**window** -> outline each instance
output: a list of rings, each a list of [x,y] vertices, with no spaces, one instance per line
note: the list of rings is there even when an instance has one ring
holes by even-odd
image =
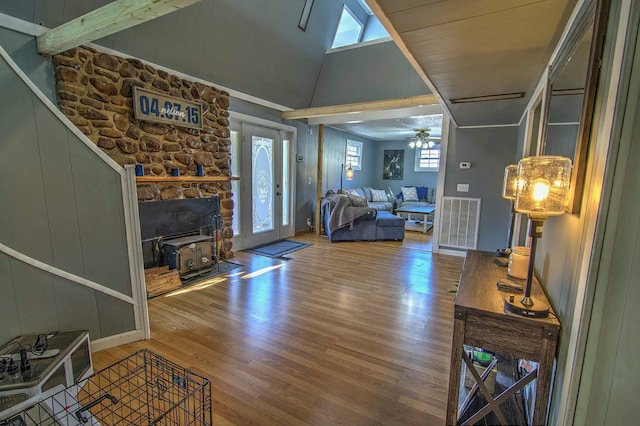
[[[240,165],[241,145],[240,133],[236,130],[231,130],[230,134],[231,144],[231,174],[235,176],[241,175]],[[233,210],[232,229],[235,236],[240,235],[240,184],[238,180],[231,180],[231,189],[234,201]]]
[[[439,171],[440,155],[440,146],[436,145],[435,147],[431,148],[416,148],[415,150],[416,154],[414,171]]]
[[[389,38],[390,36],[384,27],[375,15],[371,14],[368,19],[365,26],[364,31],[361,42],[377,40],[385,38]]]
[[[336,48],[358,43],[360,40],[363,29],[363,25],[345,5],[343,8],[340,19],[331,48]]]
[[[354,170],[362,170],[362,153],[363,143],[356,141],[347,139],[346,157],[345,162],[347,167],[350,166]]]
[[[354,14],[354,13],[345,6],[343,6],[339,23],[335,33],[333,42],[327,53],[341,50],[368,44],[378,41],[392,40],[385,28],[371,10],[364,0],[357,0],[365,14],[364,20],[364,25]]]
[[[282,226],[289,226],[290,210],[290,182],[291,178],[290,173],[290,141],[287,139],[282,139],[282,177],[281,175],[282,182]]]

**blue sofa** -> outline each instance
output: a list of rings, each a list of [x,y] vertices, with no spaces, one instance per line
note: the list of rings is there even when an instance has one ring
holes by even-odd
[[[330,202],[325,199],[322,203],[322,221],[325,232],[330,241],[364,241],[387,240],[403,240],[405,233],[405,222],[403,218],[394,215],[387,211],[370,208],[368,213],[356,218],[353,222],[348,225],[332,231],[329,226],[329,221],[332,207]]]
[[[392,212],[395,207],[393,197],[393,195],[387,197],[387,199],[383,201],[373,201],[372,191],[371,193],[372,187],[355,187],[357,188],[346,189],[343,191],[352,193],[355,195],[365,198],[369,207],[374,208],[379,211],[385,211]]]
[[[397,208],[403,207],[414,206],[430,206],[435,207],[436,201],[436,193],[435,188],[417,186],[416,188],[417,196],[418,200],[405,200],[402,190],[396,195],[397,201]]]

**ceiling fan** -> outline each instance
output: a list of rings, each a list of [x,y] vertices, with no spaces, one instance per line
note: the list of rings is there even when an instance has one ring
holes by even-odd
[[[410,148],[418,148],[433,149],[437,147],[440,143],[439,138],[430,136],[430,129],[415,129],[416,135],[410,139],[412,140],[408,143]]]

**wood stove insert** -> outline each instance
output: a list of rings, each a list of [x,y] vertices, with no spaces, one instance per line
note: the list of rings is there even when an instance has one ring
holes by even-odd
[[[170,270],[177,270],[182,281],[213,271],[225,255],[222,224],[220,209],[219,198],[216,196],[207,198],[185,199],[139,202],[139,209],[144,263],[145,269],[163,266],[168,266]]]

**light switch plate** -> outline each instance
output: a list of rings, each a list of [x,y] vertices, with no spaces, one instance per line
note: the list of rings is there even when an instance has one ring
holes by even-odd
[[[460,192],[468,192],[469,190],[469,184],[457,184],[457,191]]]

